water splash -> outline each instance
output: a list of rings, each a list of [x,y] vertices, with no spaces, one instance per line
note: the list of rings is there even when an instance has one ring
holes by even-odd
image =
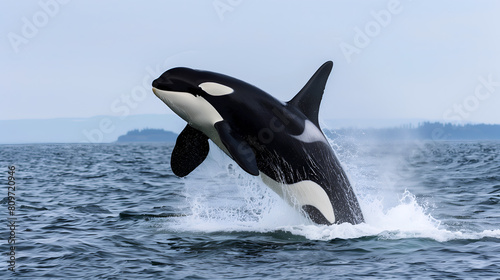
[[[190,213],[186,216],[170,218],[164,226],[169,230],[181,232],[252,232],[265,233],[283,231],[312,240],[353,239],[367,237],[374,237],[384,240],[415,238],[425,238],[443,242],[458,239],[480,239],[486,237],[500,238],[500,229],[477,232],[464,229],[452,231],[431,215],[432,209],[428,207],[425,200],[419,200],[408,188],[400,192],[394,192],[394,187],[399,183],[390,176],[380,176],[374,184],[372,173],[363,171],[354,163],[358,150],[343,149],[340,158],[348,158],[352,162],[344,166],[353,182],[366,222],[358,225],[344,224],[327,226],[314,224],[267,187],[259,178],[248,175],[219,150],[212,148],[208,159],[184,181],[185,187],[186,207],[179,210]],[[352,149],[358,149],[357,145],[352,145]]]

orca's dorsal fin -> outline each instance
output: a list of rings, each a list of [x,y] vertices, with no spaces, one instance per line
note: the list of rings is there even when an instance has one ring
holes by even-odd
[[[188,124],[177,138],[176,143],[171,155],[171,168],[174,174],[180,177],[186,176],[202,163],[206,158],[209,152],[209,146],[208,137],[202,132],[192,127]]]
[[[327,61],[318,69],[305,85],[288,103],[288,104],[296,107],[309,119],[319,128],[319,123],[318,118],[319,108],[327,81],[330,73],[333,67],[333,61]]]

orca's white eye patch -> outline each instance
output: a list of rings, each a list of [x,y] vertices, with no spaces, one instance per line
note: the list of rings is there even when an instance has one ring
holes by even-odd
[[[233,93],[234,91],[233,89],[227,86],[218,83],[212,82],[204,82],[199,85],[200,88],[207,93],[213,96],[218,96],[227,95]]]

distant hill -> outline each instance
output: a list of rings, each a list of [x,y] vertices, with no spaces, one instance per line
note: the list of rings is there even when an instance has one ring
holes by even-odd
[[[432,140],[436,141],[447,140],[500,140],[500,125],[476,124],[456,125],[448,123],[446,124],[435,122],[425,122],[416,126],[408,125],[395,128],[375,128],[363,129],[347,128],[331,130],[325,130],[325,133],[329,138],[334,139],[345,136],[350,136],[360,140]],[[161,129],[149,129],[137,130],[128,131],[128,133],[119,137],[117,142],[175,142],[178,135],[175,133]]]
[[[41,143],[107,143],[116,142],[117,138],[136,128],[153,127],[178,133],[186,126],[186,122],[174,114],[152,114],[148,115],[113,116],[107,115],[82,118],[36,119],[8,120],[0,120],[0,144]],[[414,119],[389,120],[379,119],[364,120],[359,118],[350,120],[326,120],[322,126],[336,129],[324,131],[331,139],[343,135],[352,135],[359,139],[379,138],[384,139],[407,139],[413,137],[420,139],[457,140],[481,140],[485,139],[500,140],[500,125],[473,124],[461,125],[444,124],[435,122],[424,122],[424,120]]]
[[[144,129],[140,130],[136,129],[128,132],[125,135],[119,136],[117,142],[122,142],[120,143],[127,142],[175,142],[178,135],[170,131],[166,131],[162,129]]]
[[[448,123],[445,124],[436,122],[425,122],[414,127],[410,125],[397,128],[365,129],[343,129],[329,130],[325,131],[326,135],[330,138],[334,139],[343,136],[351,136],[360,139],[397,140],[408,140],[412,139],[441,141],[439,140],[500,140],[500,125],[476,124],[456,125]]]
[[[186,126],[186,122],[174,114],[151,114],[147,115],[139,115],[117,116],[104,115],[87,118],[73,118],[39,119],[5,120],[0,120],[0,144],[41,143],[109,143],[116,142],[118,137],[125,134],[129,131],[139,128],[156,128],[179,133]]]

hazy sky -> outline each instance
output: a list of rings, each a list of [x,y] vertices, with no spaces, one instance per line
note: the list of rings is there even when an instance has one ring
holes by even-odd
[[[225,73],[253,84],[282,100],[290,100],[324,61],[333,60],[335,65],[326,90],[321,110],[321,119],[399,119],[416,118],[434,120],[500,123],[500,1],[426,1],[422,0],[346,1],[253,1],[241,0],[188,1],[129,1],[51,0],[21,1],[0,1],[0,31],[2,38],[0,42],[1,101],[0,120],[81,117],[101,115],[124,116],[128,115],[166,113],[171,111],[151,92],[151,81],[169,68],[183,66]]]

